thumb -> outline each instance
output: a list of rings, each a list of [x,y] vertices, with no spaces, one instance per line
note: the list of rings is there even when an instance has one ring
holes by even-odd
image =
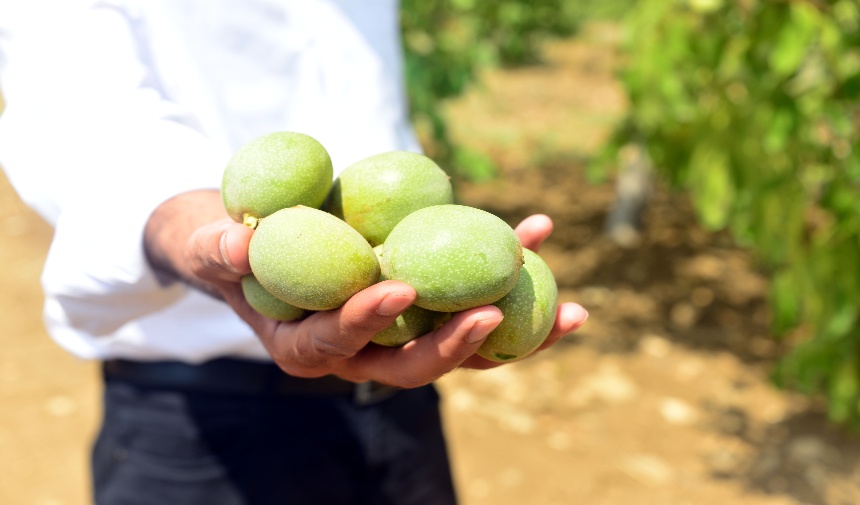
[[[224,224],[219,242],[220,251],[224,262],[225,268],[241,275],[247,274],[251,271],[248,254],[250,241],[253,231],[250,227],[230,221]]]
[[[251,272],[248,256],[248,249],[253,230],[244,225],[226,219],[199,228],[192,235],[189,240],[186,253],[195,275],[201,279],[216,280],[238,281],[241,276]]]

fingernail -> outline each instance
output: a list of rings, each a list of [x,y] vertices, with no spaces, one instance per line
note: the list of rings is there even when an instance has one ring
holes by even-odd
[[[485,340],[490,333],[496,328],[501,321],[501,318],[497,319],[478,319],[473,326],[467,335],[466,340],[469,343],[476,343]]]
[[[589,316],[589,312],[581,306],[577,305],[574,310],[566,319],[572,331],[577,329],[584,325]]]
[[[403,294],[392,293],[385,296],[376,309],[377,314],[384,316],[398,315],[411,305],[412,301],[412,298]]]

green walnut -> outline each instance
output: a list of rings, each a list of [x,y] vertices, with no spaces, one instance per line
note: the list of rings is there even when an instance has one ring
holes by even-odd
[[[241,282],[241,286],[245,297],[250,306],[259,313],[272,319],[283,321],[294,321],[302,318],[309,312],[305,310],[288,304],[277,298],[267,291],[259,282],[253,274],[249,274],[242,277]]]
[[[433,311],[422,308],[412,304],[387,328],[375,334],[371,341],[380,345],[393,347],[403,345],[416,338],[436,330],[451,317],[451,313]],[[382,245],[373,248],[378,257],[381,256]],[[380,276],[380,280],[385,280],[384,276]]]
[[[320,210],[303,206],[297,206],[280,210],[260,220],[249,244],[249,259],[253,274],[267,291],[284,302],[306,310],[320,311],[338,308],[355,293],[379,281],[380,272],[377,257],[370,245],[359,233],[337,217]]]
[[[317,208],[322,205],[332,185],[333,171],[331,159],[325,148],[315,139],[307,135],[294,132],[274,132],[254,139],[240,147],[230,160],[223,173],[221,190],[223,202],[229,216],[235,221],[255,227],[258,220],[284,208],[300,205]]]
[[[431,159],[421,154],[407,151],[393,151],[374,155],[345,168],[334,182],[323,209],[342,219],[362,234],[372,246],[382,244],[392,229],[405,217],[415,211],[428,206],[453,203],[453,191],[449,176]]]
[[[558,304],[558,292],[556,280],[551,270],[538,254],[526,249],[524,253],[524,263],[514,288],[500,300],[494,303],[504,314],[504,319],[490,334],[477,352],[480,356],[493,361],[501,362],[515,360],[529,355],[543,343],[551,331],[556,319]]]
[[[371,341],[380,345],[394,347],[403,345],[421,336],[436,330],[452,317],[450,313],[430,311],[417,306],[413,305],[408,308],[387,328],[375,334]]]
[[[418,295],[415,305],[438,312],[456,312],[498,301],[514,287],[523,261],[523,250],[518,237],[512,228],[500,218],[486,211],[463,205],[448,204],[428,207],[413,212],[398,223],[384,242],[380,264],[384,278],[402,281],[412,286]]]

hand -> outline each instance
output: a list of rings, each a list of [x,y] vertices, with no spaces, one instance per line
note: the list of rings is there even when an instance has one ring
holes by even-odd
[[[494,306],[479,307],[457,314],[440,329],[400,348],[387,348],[368,344],[373,335],[390,325],[416,298],[415,290],[403,282],[389,281],[376,284],[356,294],[337,310],[316,313],[299,322],[279,322],[260,315],[248,305],[242,293],[240,282],[242,276],[251,272],[248,257],[248,244],[254,231],[227,218],[218,191],[196,191],[177,196],[161,205],[152,215],[145,231],[144,243],[150,263],[165,278],[183,281],[224,300],[252,327],[275,362],[287,373],[301,377],[316,377],[331,374],[356,382],[371,380],[402,387],[415,387],[429,383],[455,368],[476,351],[486,337],[501,321],[502,313]]]
[[[431,382],[458,367],[485,369],[502,365],[474,354],[489,334],[502,320],[500,311],[495,306],[485,306],[458,313],[440,329],[397,348],[367,345],[374,334],[390,325],[397,316],[415,301],[416,294],[409,285],[395,281],[386,281],[370,287],[355,295],[340,309],[315,314],[304,321],[296,323],[281,323],[261,316],[248,307],[240,291],[228,301],[240,315],[254,327],[269,352],[281,368],[292,375],[311,377],[331,373],[352,381],[374,380],[403,387],[419,386]],[[554,326],[546,340],[535,352],[548,348],[583,325],[589,314],[580,305],[568,302],[560,304]],[[553,230],[552,220],[544,215],[534,215],[524,220],[515,230],[524,246],[536,251]],[[235,252],[242,262],[248,260],[240,253],[248,248],[243,244],[243,249]]]
[[[484,340],[501,321],[503,314],[494,306],[484,306],[458,313],[440,329],[398,348],[367,345],[374,334],[391,324],[417,298],[414,289],[402,282],[386,281],[371,286],[353,296],[340,309],[316,313],[299,322],[278,322],[260,315],[247,304],[239,283],[242,276],[250,272],[247,252],[252,230],[227,218],[218,193],[214,191],[201,191],[181,195],[160,206],[150,220],[145,239],[148,256],[156,269],[222,298],[252,327],[275,362],[287,373],[301,377],[316,377],[331,374],[356,382],[371,380],[402,387],[415,387],[429,383],[461,365],[482,368],[498,365],[473,356]],[[526,220],[517,230],[527,247],[535,248],[548,236],[552,226],[548,218],[539,216]],[[560,316],[546,347],[582,323],[584,311],[577,312],[574,305],[573,310],[560,308]]]

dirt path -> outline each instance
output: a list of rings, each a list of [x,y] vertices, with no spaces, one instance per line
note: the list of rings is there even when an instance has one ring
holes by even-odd
[[[11,190],[5,177],[0,173],[0,262],[4,267],[0,284],[0,389],[0,503],[12,505],[76,505],[86,503],[86,453],[97,414],[97,396],[95,368],[91,363],[80,362],[57,347],[45,333],[41,321],[41,296],[39,277],[52,230],[37,216],[24,207]]]
[[[626,250],[609,243],[600,232],[613,197],[611,186],[587,184],[579,159],[591,152],[623,105],[611,76],[613,31],[596,28],[581,41],[551,46],[547,66],[490,75],[485,88],[456,104],[457,132],[499,159],[506,178],[487,185],[459,185],[462,202],[491,210],[512,223],[533,212],[551,214],[557,229],[541,252],[558,277],[562,298],[582,302],[592,314],[584,330],[536,358],[488,372],[455,372],[441,381],[457,479],[466,505],[578,504],[701,505],[846,505],[860,503],[860,443],[828,425],[816,403],[774,389],[767,380],[768,365],[781,351],[767,335],[766,280],[750,269],[748,256],[719,235],[711,235],[695,227],[684,199],[660,191],[646,214],[647,231],[639,248]],[[0,259],[5,267],[0,284],[0,345],[0,503],[12,505],[85,505],[88,495],[86,457],[98,413],[98,386],[95,366],[69,357],[49,340],[41,325],[38,277],[52,231],[20,203],[0,176]]]

